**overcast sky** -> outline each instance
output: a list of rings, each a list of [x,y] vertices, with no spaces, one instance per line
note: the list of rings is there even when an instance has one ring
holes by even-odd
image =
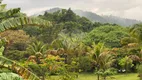
[[[111,15],[123,17],[133,19],[142,20],[142,0],[3,0],[3,3],[8,4],[8,7],[6,8],[14,8],[21,7],[23,13],[24,12],[28,14],[29,15],[33,15],[31,14],[37,13],[41,11],[47,10],[47,9],[55,7],[66,8],[72,7],[70,8],[75,9],[79,9],[87,11],[90,11],[96,13],[100,15]]]

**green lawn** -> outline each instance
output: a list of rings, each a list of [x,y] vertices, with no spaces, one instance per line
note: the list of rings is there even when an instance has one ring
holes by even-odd
[[[113,79],[108,78],[107,80],[139,80],[139,78],[137,77],[139,75],[135,73],[131,73],[131,74],[119,74],[119,75],[114,75],[114,76],[112,76],[113,77]],[[94,75],[94,74],[80,74],[79,77],[77,80],[97,80],[97,76]],[[114,79],[115,78],[115,79]]]
[[[107,78],[107,80],[139,80],[139,77],[137,77],[138,75],[137,73],[131,73],[131,74],[117,74],[117,75],[111,76],[111,78],[109,77]],[[97,80],[97,76],[95,74],[88,74],[87,72],[86,74],[79,74],[79,77],[76,80]],[[51,80],[58,80],[59,76],[54,76],[54,77],[52,76],[52,79]],[[49,78],[48,80],[50,80]],[[101,80],[103,80],[102,78]],[[112,79],[112,78],[114,78]]]

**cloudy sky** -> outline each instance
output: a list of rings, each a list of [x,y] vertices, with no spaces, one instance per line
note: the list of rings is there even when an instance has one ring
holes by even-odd
[[[43,11],[54,7],[67,8],[71,7],[73,9],[80,9],[86,11],[90,11],[96,13],[100,15],[111,15],[118,16],[126,18],[141,20],[142,20],[142,0],[3,0],[3,3],[8,4],[8,7],[6,8],[12,8],[21,7],[23,13],[24,12],[28,14],[29,15],[33,15],[31,14],[37,13],[41,11]]]

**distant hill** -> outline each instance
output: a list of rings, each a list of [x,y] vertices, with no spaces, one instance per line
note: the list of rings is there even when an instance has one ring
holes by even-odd
[[[86,17],[87,18],[92,21],[105,23],[106,22],[107,22],[103,17],[98,15],[95,13],[90,12],[86,11],[78,10],[73,10],[77,15]]]
[[[63,10],[60,8],[51,8],[51,9],[43,11],[43,12],[36,13],[33,15],[31,16],[35,16],[42,15],[46,12],[52,13],[58,11],[59,10]]]
[[[134,24],[141,23],[141,21],[136,20],[132,19],[128,19],[114,16],[108,16],[104,15],[102,16],[92,12],[80,10],[73,10],[74,12],[75,13],[80,16],[83,16],[94,22],[109,23],[117,24],[123,26],[130,26]],[[44,12],[48,12],[51,13],[55,12],[59,10],[63,10],[60,8],[54,8],[47,10],[36,14],[33,16],[36,16],[40,14],[44,14]]]
[[[136,20],[132,19],[120,18],[121,17],[111,16],[101,16],[109,23],[114,23],[124,26],[129,26],[139,23],[141,23],[141,21]]]
[[[90,12],[86,11],[78,10],[74,10],[74,12],[78,15],[83,16],[91,20],[92,21],[94,21],[104,23],[113,23],[118,24],[124,26],[130,26],[137,23],[141,23],[141,21],[131,19],[127,19],[119,17],[113,16],[108,16],[104,15],[102,16],[98,15],[95,13]]]

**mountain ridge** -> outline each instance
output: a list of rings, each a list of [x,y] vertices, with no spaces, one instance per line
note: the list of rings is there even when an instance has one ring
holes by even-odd
[[[79,10],[73,10],[74,13],[82,17],[85,17],[94,22],[106,23],[117,24],[123,26],[131,26],[135,24],[141,23],[141,21],[133,19],[122,18],[120,17],[109,15],[110,16],[106,15],[99,15],[95,13],[87,11]],[[45,13],[43,12],[47,12],[51,13],[55,12],[59,10],[62,10],[62,8],[55,7],[57,8],[52,8],[48,10],[46,10],[42,12],[36,14],[33,16],[37,16],[41,14],[42,15]]]

